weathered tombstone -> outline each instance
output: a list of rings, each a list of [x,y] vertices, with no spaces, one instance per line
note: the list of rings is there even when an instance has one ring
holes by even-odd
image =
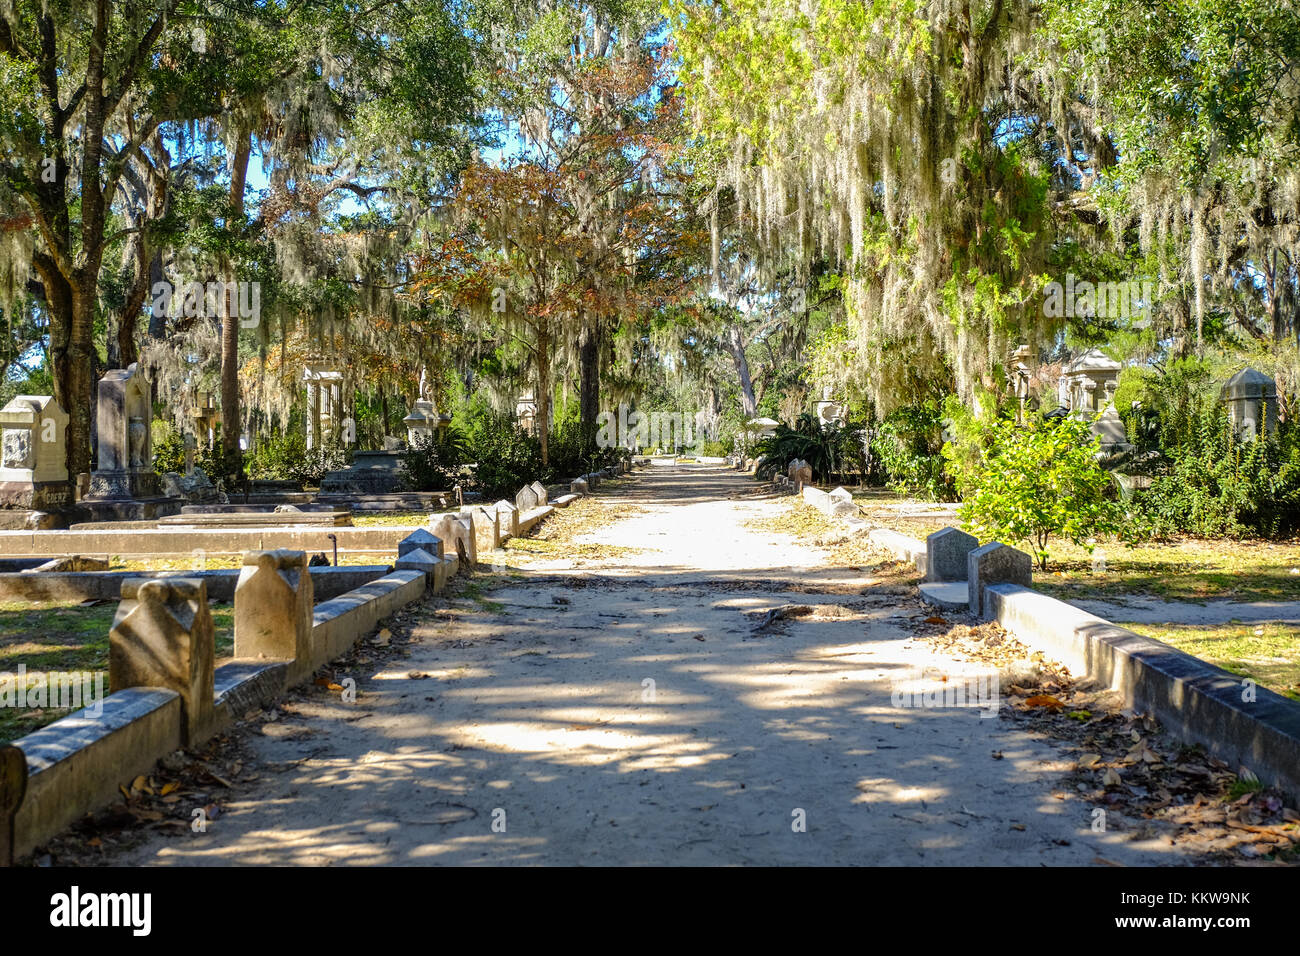
[[[599,473],[593,472],[585,475],[584,477],[588,484],[589,488],[593,491],[597,489],[601,483],[602,477]]]
[[[956,528],[947,527],[928,535],[926,542],[926,565],[925,582],[943,582],[967,580],[968,568],[968,555],[979,546],[978,539]]]
[[[19,395],[0,410],[0,508],[46,511],[62,510],[73,503],[73,491],[65,464],[65,435],[69,416],[51,396]]]
[[[417,550],[424,550],[436,557],[443,557],[443,540],[426,529],[421,528],[413,532],[398,543],[398,552],[399,558]]]
[[[519,513],[515,504],[503,499],[495,504],[500,524],[500,531],[502,536],[518,537],[520,533]]]
[[[570,483],[570,492],[574,494],[584,494],[588,493],[589,487],[588,483],[585,478],[575,478]]]
[[[91,475],[91,496],[146,498],[157,494],[156,476],[153,472],[149,423],[151,419],[150,390],[149,381],[134,363],[130,368],[109,370],[98,383],[97,419],[98,467]]]
[[[289,678],[291,682],[312,671],[311,640],[314,600],[313,586],[306,551],[280,550],[246,551],[234,594],[234,657],[240,658],[290,661]]]
[[[501,546],[500,517],[496,509],[488,509],[481,506],[472,506],[461,510],[461,516],[472,524],[476,541],[476,552],[487,554]]]
[[[999,542],[992,542],[968,552],[967,560],[968,601],[971,614],[982,617],[985,609],[984,588],[993,584],[1008,583],[1031,587],[1033,561],[1030,555]]]
[[[141,686],[166,688],[180,694],[182,709],[182,738],[187,747],[200,743],[211,724],[214,708],[214,666],[215,640],[204,580],[196,578],[172,577],[159,579],[129,578],[122,583],[121,599],[110,633],[109,677],[111,691]]]
[[[441,540],[444,551],[439,557],[455,554],[462,566],[469,570],[476,561],[477,550],[472,526],[457,515],[444,514],[431,517],[429,524],[431,533]]]
[[[792,464],[798,466],[793,469],[791,477],[797,490],[801,490],[803,486],[811,484],[813,480],[813,473],[811,467],[807,462],[796,459]]]
[[[1224,386],[1221,392],[1221,400],[1226,404],[1230,421],[1236,433],[1245,441],[1252,441],[1258,434],[1271,435],[1277,430],[1278,410],[1277,386],[1274,379],[1252,368],[1246,368],[1234,375]]]
[[[0,749],[0,867],[11,867],[14,863],[15,831],[15,819],[25,797],[28,776],[26,758],[22,751],[12,745],[2,745]]]
[[[531,486],[536,497],[538,506],[545,506],[548,502],[548,493],[546,487],[538,481],[534,481]]]
[[[515,505],[518,511],[522,513],[529,511],[536,507],[538,502],[536,493],[531,486],[524,486],[517,494],[515,500]]]

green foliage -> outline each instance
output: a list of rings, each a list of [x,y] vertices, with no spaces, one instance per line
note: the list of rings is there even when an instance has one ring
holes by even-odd
[[[784,424],[777,426],[775,434],[757,443],[756,454],[764,459],[756,470],[756,478],[767,479],[778,473],[785,473],[791,461],[796,458],[806,461],[812,467],[814,479],[826,480],[842,471],[844,462],[845,429],[832,425],[823,427],[816,417],[807,412],[799,416],[793,428]]]
[[[945,460],[942,454],[944,424],[937,402],[928,402],[900,407],[888,415],[881,424],[870,445],[886,471],[888,487],[902,494],[932,500],[947,500],[955,490],[945,468]]]
[[[458,429],[448,428],[443,434],[419,439],[404,453],[402,461],[402,477],[408,489],[414,491],[445,491],[451,489],[459,480],[460,467],[465,461],[467,442],[465,436]]]
[[[473,422],[468,435],[469,453],[476,463],[474,485],[487,501],[505,498],[513,501],[515,495],[522,486],[538,479],[543,473],[540,442],[537,437],[521,429],[507,416],[485,416]]]
[[[244,457],[249,479],[289,480],[301,482],[307,485],[318,485],[323,477],[330,472],[348,467],[352,456],[346,449],[334,447],[306,449],[304,437],[296,432],[285,435],[270,435],[263,437],[254,451]]]
[[[1049,536],[1063,537],[1082,546],[1088,539],[1119,532],[1125,519],[1121,506],[1108,496],[1114,487],[1110,475],[1097,464],[1098,442],[1085,421],[1074,419],[1041,419],[1021,428],[1011,421],[999,421],[993,428],[993,442],[975,481],[974,491],[958,509],[965,528],[983,540],[1028,545],[1045,570],[1049,556]]]
[[[979,476],[986,460],[986,450],[994,439],[997,418],[977,415],[972,407],[960,401],[956,395],[949,395],[943,403],[945,442],[941,450],[945,463],[945,474],[952,483],[958,495],[963,499],[975,493]]]
[[[1181,533],[1204,537],[1218,536],[1241,537],[1258,534],[1269,538],[1300,528],[1300,432],[1292,422],[1284,423],[1277,437],[1244,442],[1235,437],[1225,412],[1212,406],[1196,415],[1185,443],[1172,451],[1173,461],[1167,474],[1156,477],[1149,488],[1134,495],[1134,506],[1144,516],[1154,537],[1167,538]]]

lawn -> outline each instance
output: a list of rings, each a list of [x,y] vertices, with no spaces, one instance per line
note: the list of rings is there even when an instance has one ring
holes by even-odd
[[[1140,634],[1163,642],[1242,677],[1253,679],[1259,685],[1295,700],[1300,699],[1300,628],[1268,622],[1245,624],[1234,621],[1220,625],[1179,625],[1115,622]]]
[[[36,675],[53,671],[100,672],[107,682],[110,628],[119,602],[96,602],[89,606],[65,602],[11,602],[0,602],[0,678],[14,678],[19,664],[24,665],[29,682]],[[66,715],[68,710],[47,707],[39,709],[0,708],[0,743],[9,742]],[[229,658],[233,651],[233,606],[226,604],[213,604],[209,606],[213,618],[217,659]]]

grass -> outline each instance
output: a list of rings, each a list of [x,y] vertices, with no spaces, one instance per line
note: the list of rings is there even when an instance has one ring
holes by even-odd
[[[1130,630],[1165,643],[1292,699],[1300,701],[1300,628],[1274,623],[1243,624],[1235,621],[1220,625],[1159,625],[1117,622]]]
[[[415,511],[393,511],[391,512],[354,512],[352,516],[353,527],[425,527],[429,518],[437,512]]]
[[[86,671],[103,673],[107,682],[110,630],[118,602],[107,602],[85,607],[69,602],[0,602],[0,674],[15,675],[19,663],[25,667],[28,680],[53,671]],[[14,740],[68,714],[68,709],[0,707],[0,743]],[[213,603],[210,607],[215,633],[217,659],[229,658],[233,651],[233,606]]]
[[[110,571],[174,571],[181,572],[199,570],[237,570],[242,567],[242,554],[208,554],[200,561],[191,556],[172,558],[125,559],[120,556],[110,556]],[[339,566],[373,566],[393,563],[397,556],[395,551],[386,557],[371,553],[341,552],[339,556]],[[321,551],[332,561],[332,550]]]
[[[1104,543],[1098,547],[1105,557],[1104,570],[1093,571],[1093,559],[1084,548],[1065,542],[1052,542],[1049,572],[1035,574],[1035,586],[1062,599],[1098,598],[1103,599],[1140,595],[1168,600],[1199,603],[1214,600],[1300,602],[1300,542],[1243,541],[1186,539],[1166,544],[1147,544],[1132,548],[1116,543]]]

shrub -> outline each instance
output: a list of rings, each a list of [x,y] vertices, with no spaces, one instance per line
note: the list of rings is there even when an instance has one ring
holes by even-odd
[[[804,412],[796,421],[793,428],[782,423],[775,429],[775,433],[759,442],[755,449],[755,456],[764,459],[755,472],[758,479],[767,479],[778,473],[784,473],[792,459],[797,458],[807,462],[811,467],[815,478],[825,480],[837,471],[841,458],[840,447],[843,440],[842,429],[835,426],[823,427],[816,417]]]
[[[509,418],[497,416],[485,417],[476,420],[469,438],[469,455],[476,463],[474,484],[487,500],[505,498],[512,500],[522,486],[540,478],[543,474],[540,443],[537,437],[519,428]]]
[[[1027,544],[1043,570],[1047,565],[1049,536],[1063,537],[1081,546],[1088,539],[1118,532],[1124,524],[1123,508],[1109,496],[1115,486],[1109,474],[1097,464],[1098,442],[1086,422],[1075,419],[1041,419],[1019,428],[1013,421],[1000,421],[992,427],[993,442],[975,480],[973,492],[958,509],[965,528],[982,539]]]
[[[901,494],[932,500],[943,500],[951,497],[954,491],[953,485],[945,470],[945,460],[941,453],[943,442],[943,422],[936,402],[928,402],[896,409],[884,419],[870,445],[887,473],[887,486]]]
[[[1223,410],[1206,407],[1186,429],[1186,442],[1170,452],[1172,461],[1167,474],[1156,477],[1149,488],[1134,495],[1134,507],[1146,518],[1155,537],[1168,538],[1180,534],[1241,537],[1256,534],[1271,538],[1300,527],[1300,443],[1294,423],[1284,423],[1277,436],[1246,442],[1237,439]]]
[[[409,491],[444,491],[453,487],[459,480],[460,467],[465,461],[466,442],[462,432],[450,427],[442,435],[420,439],[404,453],[401,468],[403,480]]]
[[[351,460],[351,453],[344,448],[332,447],[306,449],[304,437],[296,432],[285,435],[272,434],[262,437],[254,451],[245,457],[245,468],[250,479],[290,480],[318,486],[323,477],[330,472],[346,468]]]

